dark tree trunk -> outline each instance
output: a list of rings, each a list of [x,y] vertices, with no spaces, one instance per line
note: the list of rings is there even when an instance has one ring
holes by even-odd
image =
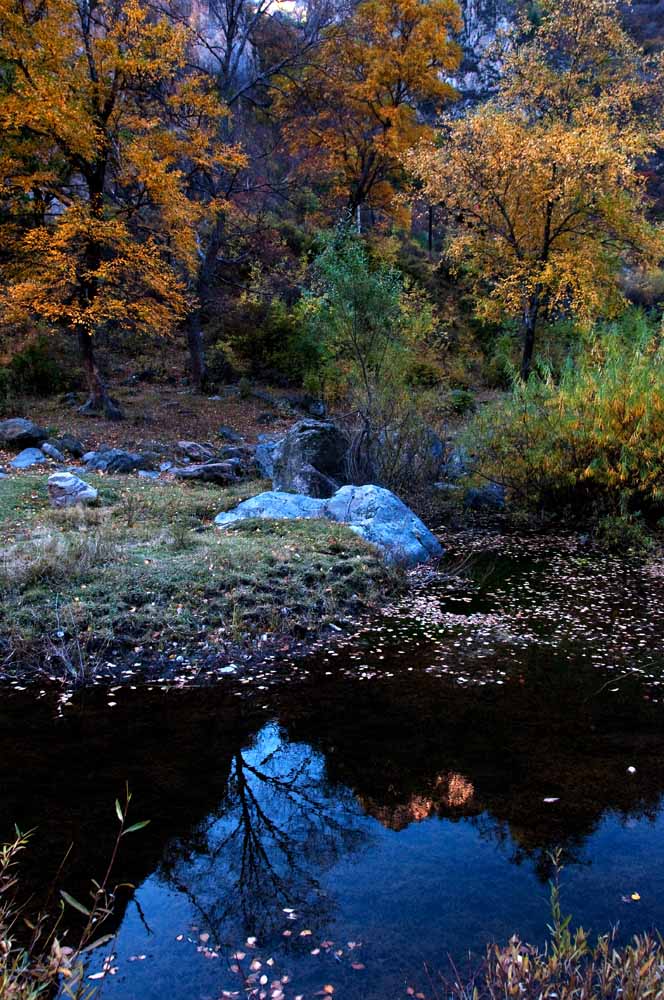
[[[523,346],[523,350],[520,374],[523,381],[527,381],[531,373],[535,342],[536,331],[538,316],[540,308],[540,293],[536,292],[531,298],[524,311],[522,323]]]
[[[121,420],[124,416],[117,404],[109,395],[97,367],[93,348],[92,335],[84,330],[79,330],[78,338],[82,361],[88,387],[89,397],[85,404],[80,408],[80,412],[86,415],[103,416],[110,420]]]
[[[433,232],[434,210],[433,206],[430,205],[428,209],[428,232],[427,236],[428,240],[428,255],[430,262],[433,258]]]
[[[190,361],[192,383],[197,392],[202,392],[206,382],[207,373],[203,340],[201,317],[201,308],[195,307],[186,320],[186,332]]]

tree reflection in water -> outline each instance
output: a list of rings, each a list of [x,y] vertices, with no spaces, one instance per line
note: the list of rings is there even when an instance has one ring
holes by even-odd
[[[324,757],[305,744],[286,742],[275,724],[262,728],[250,748],[236,751],[232,757],[226,795],[217,809],[204,820],[186,841],[178,840],[167,846],[160,872],[170,885],[186,896],[216,941],[225,941],[228,925],[240,923],[246,933],[264,939],[288,927],[288,908],[297,911],[299,928],[322,928],[331,917],[331,902],[321,888],[320,879],[342,856],[360,851],[370,838],[361,822],[362,812],[351,790],[327,781]]]

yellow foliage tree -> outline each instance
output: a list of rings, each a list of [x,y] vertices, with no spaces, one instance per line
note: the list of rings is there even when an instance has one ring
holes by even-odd
[[[0,98],[0,128],[4,143],[0,159],[0,191],[4,252],[0,298],[5,323],[38,319],[77,336],[90,394],[85,411],[119,417],[98,372],[93,349],[93,334],[107,328],[168,333],[190,308],[186,288],[198,265],[197,239],[207,220],[219,207],[198,195],[197,178],[239,160],[239,152],[218,142],[219,125],[226,113],[203,75],[186,72],[187,29],[153,13],[144,0],[0,0],[0,58],[4,67]]]
[[[457,96],[453,88],[445,79],[459,66],[460,50],[450,35],[460,28],[460,14],[456,0],[363,0],[344,23],[328,30],[314,63],[298,78],[284,81],[284,97],[277,105],[286,117],[289,143],[303,173],[329,181],[334,199],[345,200],[352,212],[365,203],[374,208],[386,208],[392,205],[395,181],[402,173],[401,154],[418,140],[432,133],[418,112],[418,105],[427,104],[429,111],[438,110]]]
[[[490,318],[515,317],[521,320],[523,343],[521,374],[527,380],[531,369],[538,320],[544,312],[571,312],[585,324],[602,315],[612,315],[623,305],[617,276],[623,263],[652,263],[664,254],[663,233],[648,221],[644,175],[637,166],[653,150],[656,107],[660,84],[659,66],[647,59],[622,28],[617,0],[545,0],[538,26],[522,25],[522,39],[507,57],[503,87],[497,98],[459,120],[446,122],[434,141],[419,144],[405,160],[431,201],[443,204],[449,223],[447,251],[451,261],[468,273],[477,294],[479,314]]]

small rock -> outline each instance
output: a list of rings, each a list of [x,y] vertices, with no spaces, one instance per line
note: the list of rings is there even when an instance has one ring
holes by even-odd
[[[504,487],[496,483],[488,483],[480,487],[472,487],[467,490],[464,499],[464,507],[469,510],[478,511],[486,510],[497,511],[503,510],[505,506],[505,491]]]
[[[217,483],[225,485],[236,481],[236,464],[230,461],[225,462],[211,462],[202,464],[192,465],[185,468],[175,468],[171,470],[175,477],[181,479],[190,479]]]
[[[158,479],[160,474],[158,471],[144,470],[138,470],[138,477],[145,479],[154,480]]]
[[[208,445],[204,445],[193,441],[178,441],[178,448],[183,455],[196,462],[205,462],[215,458],[216,454],[215,450]]]
[[[22,450],[9,464],[15,469],[25,469],[37,464],[44,463],[46,459],[42,451],[37,448],[31,447]]]
[[[238,443],[244,441],[243,436],[235,431],[230,426],[223,425],[218,430],[218,435],[225,440],[231,442]]]
[[[11,418],[0,422],[0,446],[17,451],[26,448],[40,446],[48,437],[47,431],[26,418]]]
[[[76,458],[81,458],[85,452],[85,448],[81,441],[69,434],[64,434],[50,442],[59,450],[70,454]]]
[[[50,505],[56,508],[68,507],[81,503],[88,503],[97,499],[98,491],[79,477],[65,472],[58,472],[49,477],[47,486]]]
[[[102,446],[95,452],[87,452],[83,457],[88,471],[102,471],[110,473],[125,474],[148,468],[152,463],[149,457],[138,453],[131,453],[118,449],[114,449],[107,446]]]
[[[165,461],[160,463],[159,467],[159,471],[163,473],[167,472],[173,468],[173,463],[169,461]]]
[[[41,451],[48,457],[58,462],[64,462],[64,456],[60,450],[56,446],[49,442],[45,442],[41,447]]]

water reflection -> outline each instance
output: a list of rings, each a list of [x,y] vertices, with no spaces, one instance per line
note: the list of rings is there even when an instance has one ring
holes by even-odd
[[[111,714],[96,695],[87,694],[65,720],[55,720],[45,702],[27,718],[19,700],[7,699],[2,707],[0,744],[3,836],[16,820],[23,828],[38,827],[26,867],[26,882],[38,898],[72,841],[75,845],[65,873],[67,887],[77,896],[85,895],[89,878],[101,872],[113,837],[112,803],[128,779],[141,815],[153,820],[121,858],[116,877],[139,886],[153,874],[186,900],[191,916],[223,942],[238,934],[281,935],[290,907],[321,935],[345,904],[331,885],[344,865],[353,864],[355,882],[366,890],[365,910],[371,911],[372,861],[395,834],[404,839],[418,826],[439,852],[445,850],[445,824],[463,824],[466,845],[482,842],[543,879],[549,874],[548,851],[562,845],[568,862],[585,863],[586,846],[608,817],[639,825],[656,819],[664,786],[664,742],[659,711],[643,699],[637,680],[628,680],[616,695],[603,686],[595,671],[576,663],[562,667],[541,657],[502,688],[467,690],[424,674],[365,682],[322,675],[273,692],[263,708],[236,698],[234,689],[178,692],[117,692],[118,706]],[[433,861],[417,875],[424,883],[437,877]],[[397,854],[390,863],[407,871],[408,857]]]
[[[324,758],[306,745],[286,742],[275,723],[267,725],[257,735],[250,748],[238,749],[233,755],[225,794],[218,807],[184,840],[174,840],[167,846],[160,873],[167,883],[186,896],[198,917],[218,941],[227,940],[228,926],[240,924],[245,933],[268,939],[284,926],[284,910],[295,910],[311,929],[324,926],[331,916],[332,902],[321,889],[320,879],[344,854],[358,852],[369,838],[359,822],[360,811],[350,788],[328,785]]]

